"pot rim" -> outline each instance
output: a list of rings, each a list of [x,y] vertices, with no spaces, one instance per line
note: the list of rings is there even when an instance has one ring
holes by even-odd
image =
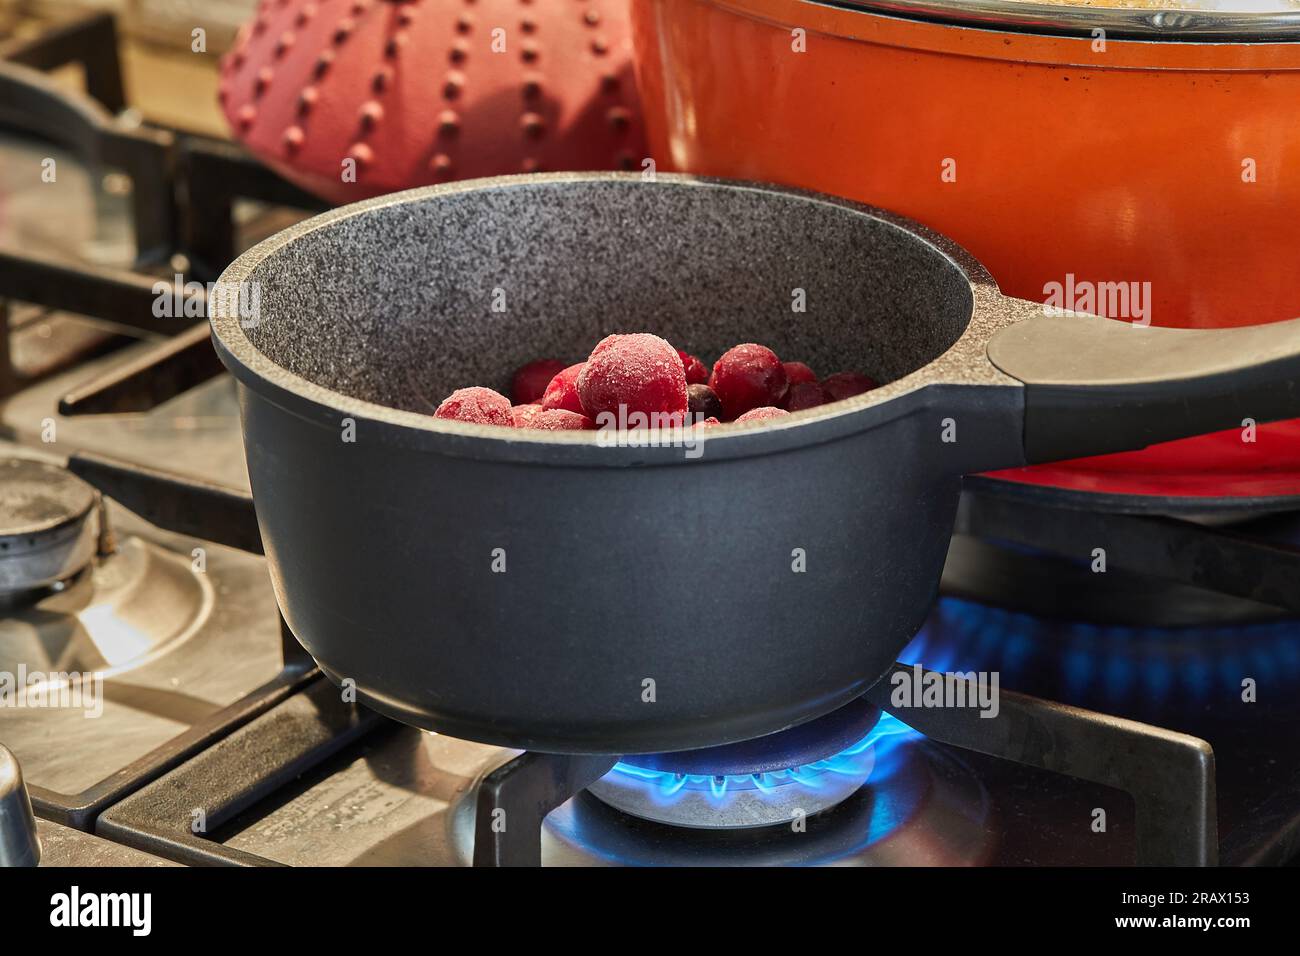
[[[799,0],[800,3],[943,25],[1021,33],[1092,38],[1094,30],[1102,30],[1107,40],[1122,39],[1172,43],[1271,43],[1300,41],[1300,9],[1285,10],[1263,9],[1255,11],[1217,10],[1209,6],[1174,9],[1157,9],[1113,6],[1085,6],[1069,3],[1045,3],[1017,0]],[[744,8],[748,0],[732,0]],[[1269,0],[1256,0],[1264,7]]]
[[[282,248],[320,229],[385,208],[485,189],[506,189],[542,184],[613,182],[750,190],[791,196],[860,213],[913,236],[949,261],[969,283],[973,303],[964,329],[947,349],[910,373],[862,395],[764,422],[727,423],[692,436],[712,460],[771,453],[837,439],[915,412],[928,385],[1023,386],[996,368],[984,355],[985,344],[996,330],[1018,319],[1017,301],[1003,295],[986,269],[958,243],[903,216],[840,197],[786,186],[688,174],[658,173],[650,182],[637,172],[560,172],[489,177],[405,190],[342,206],[299,222],[248,249],[223,271],[208,299],[213,342],[219,357],[239,382],[291,413],[335,428],[344,417],[378,426],[377,433],[388,444],[425,447],[458,457],[586,465],[668,464],[681,459],[681,445],[601,441],[598,432],[529,430],[445,420],[360,399],[310,381],[276,363],[249,340],[237,310],[222,304],[237,302],[241,285]],[[969,354],[977,348],[981,361],[972,361]]]

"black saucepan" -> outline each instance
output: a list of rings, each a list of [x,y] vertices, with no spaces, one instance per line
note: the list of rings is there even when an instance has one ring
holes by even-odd
[[[403,193],[329,212],[271,238],[232,264],[213,298],[215,346],[239,382],[249,474],[276,592],[289,627],[335,682],[354,681],[361,702],[404,722],[474,740],[551,751],[625,754],[702,748],[774,732],[829,712],[878,681],[927,615],[944,562],[963,473],[1115,450],[1300,413],[1300,322],[1204,332],[1146,328],[1087,317],[1044,317],[1042,306],[1002,296],[984,269],[953,243],[906,220],[847,201],[767,186],[670,176],[564,174],[482,180]],[[759,341],[820,371],[860,370],[888,384],[868,394],[769,423],[711,429],[695,444],[610,443],[608,434],[509,430],[436,420],[429,414],[452,389],[476,383],[504,389],[510,371],[534,357],[580,360],[604,334],[645,329],[710,358],[738,342]],[[257,314],[233,308],[240,287]]]

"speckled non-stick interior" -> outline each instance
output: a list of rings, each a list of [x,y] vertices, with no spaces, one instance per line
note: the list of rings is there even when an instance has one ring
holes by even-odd
[[[972,298],[968,279],[950,260],[916,236],[848,208],[799,195],[764,192],[733,185],[662,181],[610,180],[513,184],[388,205],[335,221],[284,245],[259,264],[250,278],[262,284],[261,322],[247,335],[269,359],[310,381],[357,398],[410,411],[429,412],[454,388],[481,384],[505,390],[513,368],[544,356],[580,362],[600,338],[613,332],[653,331],[710,362],[731,345],[754,340],[770,346],[785,358],[806,361],[821,375],[852,369],[888,382],[928,363],[955,342],[971,316]],[[804,290],[806,312],[792,310],[796,289]]]

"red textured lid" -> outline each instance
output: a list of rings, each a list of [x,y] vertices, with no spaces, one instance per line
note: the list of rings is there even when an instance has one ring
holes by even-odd
[[[263,0],[253,20],[244,26],[223,62],[219,98],[235,135],[254,153],[297,183],[337,204],[409,187],[457,179],[531,171],[639,168],[647,153],[632,70],[628,0],[568,0],[564,3],[498,0]]]

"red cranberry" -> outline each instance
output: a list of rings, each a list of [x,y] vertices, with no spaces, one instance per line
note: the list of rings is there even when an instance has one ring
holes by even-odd
[[[709,366],[697,357],[679,349],[678,353],[682,360],[688,385],[697,384],[707,384],[711,371]]]
[[[519,368],[512,377],[511,396],[515,405],[531,404],[540,401],[552,379],[566,368],[566,363],[555,359],[541,359],[529,363]]]
[[[517,426],[529,429],[551,431],[576,430],[591,430],[595,429],[595,424],[591,419],[584,415],[563,409],[542,409],[536,406],[526,406],[538,408],[537,412],[527,418],[527,423]]]
[[[577,363],[564,369],[554,376],[543,393],[542,404],[543,409],[562,409],[582,414],[582,408],[577,389],[577,381],[585,363]]]
[[[782,363],[788,381],[791,386],[808,383],[817,383],[817,378],[814,372],[805,363],[794,361]]]
[[[722,355],[715,364],[709,383],[721,402],[727,417],[733,419],[754,408],[780,405],[788,388],[786,373],[775,353],[761,345],[748,343],[734,347]]]
[[[532,427],[531,423],[537,415],[544,411],[541,405],[535,404],[522,404],[512,407],[511,412],[514,426],[518,428],[527,428]]]
[[[792,384],[787,394],[784,406],[786,410],[793,412],[815,407],[825,404],[828,401],[821,385],[815,382],[802,382]]]
[[[514,424],[509,400],[491,389],[483,387],[470,387],[457,390],[441,403],[435,413],[435,418],[482,424],[489,424],[510,427]]]
[[[598,421],[601,414],[620,416],[620,408],[629,419],[629,427],[653,426],[662,422],[653,416],[672,415],[681,417],[687,410],[688,404],[684,365],[676,350],[662,338],[646,333],[611,335],[602,340],[591,353],[578,378],[578,390],[584,413]],[[652,417],[643,425],[630,418],[637,413]]]
[[[828,401],[839,401],[871,390],[877,387],[877,383],[873,379],[855,372],[840,372],[827,377],[821,384]]]

